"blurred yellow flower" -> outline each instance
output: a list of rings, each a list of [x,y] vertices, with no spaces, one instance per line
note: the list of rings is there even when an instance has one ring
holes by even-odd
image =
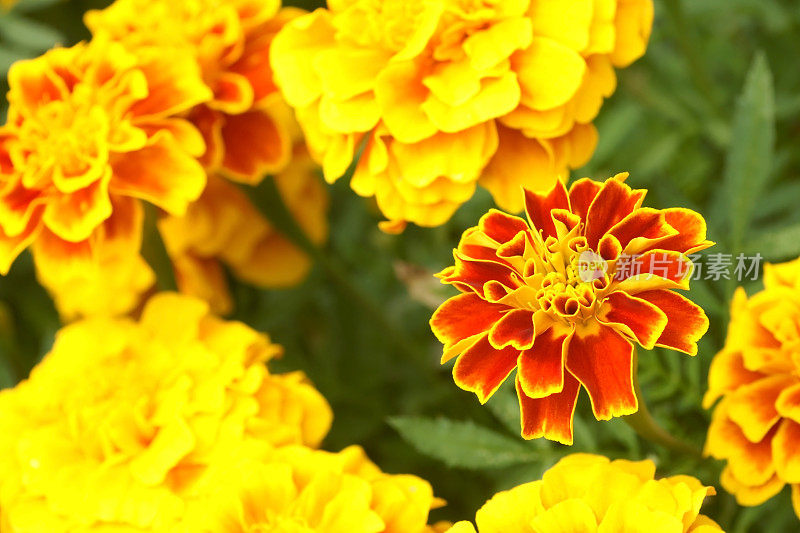
[[[227,314],[233,307],[223,266],[228,266],[238,278],[262,288],[281,288],[299,283],[308,273],[312,262],[307,255],[267,221],[238,187],[216,175],[211,175],[207,188],[200,200],[192,204],[185,217],[166,217],[159,221],[159,228],[174,266],[178,286],[181,292],[205,299],[216,313]],[[301,144],[288,167],[274,178],[284,203],[312,242],[321,243],[326,240],[328,232],[327,218],[328,198],[326,187],[317,174],[316,167]]]
[[[764,290],[748,298],[743,288],[738,288],[731,306],[731,319],[725,346],[712,362],[709,374],[709,388],[703,403],[707,409],[722,397],[714,411],[706,445],[706,454],[728,462],[720,477],[722,486],[737,497],[739,504],[748,506],[759,505],[779,493],[787,483],[791,486],[795,513],[800,517],[800,451],[797,444],[800,438],[800,358],[798,354],[800,339],[800,259],[792,262],[765,266]]]
[[[565,532],[602,533],[637,532],[713,533],[722,531],[717,524],[699,512],[705,497],[714,494],[714,488],[704,486],[695,478],[688,476],[677,476],[654,480],[655,464],[648,460],[637,462],[623,460],[611,461],[604,457],[587,454],[574,454],[566,457],[545,473],[542,480],[525,484],[497,494],[477,512],[476,521],[479,533],[560,533]],[[463,521],[454,525],[447,533],[475,533],[476,529],[471,523]]]
[[[276,81],[303,126],[312,155],[323,164],[326,177],[331,182],[342,176],[360,150],[364,150],[350,186],[361,196],[374,196],[389,222],[385,228],[399,231],[407,220],[424,226],[438,226],[471,197],[478,182],[490,190],[501,207],[514,212],[523,209],[517,194],[522,185],[534,190],[549,189],[559,177],[566,180],[568,169],[582,165],[593,153],[597,135],[592,123],[604,100],[616,87],[615,67],[625,67],[644,53],[653,20],[652,0],[579,0],[566,5],[558,0],[431,0],[419,3],[397,0],[330,0],[327,7],[290,21],[277,35],[270,52]]]
[[[213,98],[192,110],[188,117],[202,132],[208,148],[202,160],[209,172],[223,172],[227,177],[247,183],[257,183],[267,174],[281,171],[289,161],[292,153],[291,127],[293,119],[286,111],[286,105],[274,84],[268,58],[273,37],[287,21],[304,12],[294,8],[281,9],[281,0],[236,0],[228,2],[217,0],[116,0],[109,8],[87,12],[85,22],[95,35],[106,35],[121,42],[138,56],[147,57],[161,54],[164,47],[177,47],[182,49],[200,65],[204,82],[213,93]]]
[[[235,459],[229,464],[222,465],[210,479],[216,490],[210,493],[207,501],[200,501],[198,505],[207,512],[190,513],[199,521],[192,525],[192,531],[215,533],[245,533],[255,531],[345,533],[421,533],[428,531],[426,523],[430,509],[439,503],[427,482],[415,476],[385,474],[369,460],[360,447],[352,446],[338,453],[323,452],[297,446],[289,446],[269,452],[262,458]]]
[[[198,498],[208,467],[226,462],[245,446],[319,445],[329,429],[332,416],[328,404],[301,374],[269,375],[264,363],[282,351],[265,336],[239,323],[222,321],[209,315],[206,304],[185,296],[165,294],[154,297],[146,306],[140,321],[100,318],[78,322],[61,330],[52,350],[34,370],[29,380],[0,394],[0,507],[10,531],[72,532],[77,531],[176,531],[192,499]]]
[[[15,63],[9,73],[9,107],[7,123],[0,130],[0,273],[7,273],[13,261],[26,247],[33,245],[41,279],[51,285],[59,285],[72,271],[90,270],[135,256],[129,244],[140,239],[142,218],[140,200],[146,200],[171,213],[182,214],[189,203],[200,196],[207,178],[196,158],[204,152],[204,141],[195,128],[183,119],[173,117],[210,97],[194,62],[165,48],[160,56],[140,61],[119,45],[100,38],[88,44],[54,49],[39,58]],[[140,288],[148,277],[141,264],[135,277]],[[108,277],[119,279],[127,274],[107,272]],[[126,248],[125,258],[110,250]]]

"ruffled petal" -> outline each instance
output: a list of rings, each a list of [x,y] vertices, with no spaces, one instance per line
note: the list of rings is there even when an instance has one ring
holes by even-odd
[[[522,352],[519,358],[518,367],[518,379],[526,397],[534,399],[546,397],[552,394],[557,394],[563,390],[565,381],[565,365],[567,341],[570,332],[551,328],[544,333],[537,335],[532,348]]]
[[[527,397],[523,390],[518,377],[516,381],[516,388],[521,410],[521,418],[522,436],[526,439],[534,439],[543,437],[567,445],[573,445],[573,416],[580,387],[580,383],[570,373],[565,373],[564,380],[564,386],[561,392],[550,395],[544,398],[535,399]]]
[[[634,190],[618,179],[613,178],[606,181],[589,207],[586,219],[586,237],[590,248],[594,249],[602,236],[636,209],[640,207],[646,193],[644,190]]]
[[[484,336],[459,356],[453,369],[453,375],[455,383],[464,390],[474,392],[478,397],[481,403],[485,403],[501,385],[516,366],[519,351],[513,347],[508,347],[501,350],[495,349],[488,340],[488,336]]]
[[[628,336],[634,339],[646,349],[652,349],[655,345],[667,326],[668,322],[668,317],[660,308],[645,300],[620,292],[616,292],[609,295],[603,302],[598,319],[616,327]]]
[[[549,236],[557,237],[556,229],[551,216],[552,209],[559,209],[570,210],[569,197],[566,189],[562,182],[557,182],[547,194],[534,192],[535,191],[525,190],[525,207],[527,215],[531,225],[535,230],[542,231],[545,238]]]
[[[577,330],[571,339],[568,348],[566,360],[567,369],[577,378],[590,395],[593,412],[597,420],[608,420],[614,417],[632,414],[638,410],[638,403],[633,386],[633,345],[611,328],[606,326],[600,326],[595,330],[583,331]]]
[[[776,472],[783,482],[795,484],[800,483],[800,454],[798,451],[798,442],[800,442],[800,425],[792,420],[785,420],[781,422],[775,435],[772,440],[772,449]]]
[[[709,329],[709,320],[702,308],[683,296],[672,291],[662,290],[639,292],[636,297],[649,302],[659,308],[667,317],[668,321],[666,326],[657,341],[656,345],[684,352],[690,355],[697,355],[697,343]]]
[[[489,342],[497,349],[502,349],[506,347],[512,347],[518,350],[528,350],[534,343],[534,334],[533,311],[529,310],[525,310],[516,309],[508,312],[497,322],[491,328],[488,338]]]
[[[444,344],[446,348],[477,334],[489,331],[492,326],[503,317],[503,313],[508,309],[504,306],[490,303],[473,293],[464,293],[449,299],[436,310],[430,321],[430,325],[435,336]]]

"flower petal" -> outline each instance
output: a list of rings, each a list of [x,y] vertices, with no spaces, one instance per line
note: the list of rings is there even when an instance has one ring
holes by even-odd
[[[480,219],[479,226],[480,230],[492,239],[501,244],[511,241],[519,232],[528,230],[529,228],[526,222],[521,218],[504,213],[495,209],[490,209],[490,211]]]
[[[106,169],[104,176],[88,186],[70,194],[63,194],[51,200],[44,209],[43,222],[50,230],[64,240],[75,242],[86,240],[98,226],[112,214],[112,206],[109,195],[109,189],[110,169]]]
[[[533,311],[529,310],[515,309],[507,313],[492,327],[488,337],[489,342],[498,350],[509,346],[519,350],[528,350],[534,343],[534,334]]]
[[[601,237],[613,227],[640,206],[647,191],[632,189],[618,179],[611,178],[604,183],[601,189],[589,207],[586,220],[586,237],[590,248],[595,249]]]
[[[223,167],[236,179],[249,184],[255,184],[261,181],[265,175],[279,172],[288,164],[292,151],[292,143],[289,132],[266,110],[254,110],[243,114],[227,116],[221,131],[224,147]]]
[[[703,216],[693,210],[682,208],[671,208],[662,211],[668,224],[678,231],[675,235],[659,243],[659,247],[663,249],[674,250],[688,254],[692,254],[709,247],[713,244],[706,239],[707,231],[707,226]]]
[[[559,209],[570,210],[569,198],[564,184],[559,181],[546,194],[532,191],[525,189],[525,208],[530,224],[535,230],[542,231],[545,238],[549,236],[556,237],[556,229],[551,214],[552,209]]]
[[[41,229],[41,210],[37,210],[28,218],[27,225],[20,233],[12,237],[5,234],[0,226],[0,275],[6,275],[9,271],[13,263],[16,259],[29,245],[35,241],[38,234]]]
[[[577,52],[551,39],[542,37],[535,37],[528,48],[512,56],[512,68],[517,74],[522,92],[522,103],[534,110],[549,110],[565,104],[577,93],[587,69],[586,62]]]
[[[535,399],[527,397],[523,390],[518,376],[516,382],[516,388],[521,410],[521,435],[526,439],[545,438],[570,446],[573,442],[573,416],[580,387],[580,383],[569,373],[565,373],[564,384],[562,391],[543,398]]]
[[[537,335],[532,348],[524,351],[520,354],[518,365],[518,379],[525,394],[529,398],[537,399],[561,392],[564,388],[565,376],[564,366],[565,360],[565,349],[568,345],[567,339],[571,332],[551,328],[542,334]]]
[[[800,453],[798,453],[798,442],[800,442],[800,424],[790,420],[783,420],[772,440],[772,449],[776,472],[782,481],[793,484],[800,483]]]
[[[728,415],[732,421],[738,424],[746,438],[750,441],[756,443],[761,441],[779,420],[780,416],[776,409],[776,401],[783,390],[795,382],[791,376],[777,375],[765,378],[750,384],[744,385],[729,395],[727,402],[728,408]]]
[[[591,400],[593,412],[597,420],[605,420],[634,413],[638,410],[638,403],[633,386],[633,345],[611,328],[606,326],[601,326],[594,330],[577,330],[569,342],[566,360],[567,369],[574,375],[587,390]]]
[[[601,321],[615,326],[628,336],[634,339],[646,349],[652,349],[668,324],[668,316],[656,306],[649,302],[622,292],[616,292],[609,295],[603,302],[599,317]]]
[[[503,317],[503,312],[507,310],[505,306],[489,303],[473,293],[464,293],[449,299],[436,310],[430,320],[430,325],[435,336],[444,344],[446,348],[474,335],[488,331],[497,322]]]
[[[776,409],[782,417],[788,418],[800,423],[800,383],[796,383],[789,386],[781,392],[775,404]]]
[[[572,212],[578,215],[584,220],[586,220],[589,208],[594,199],[602,188],[602,184],[588,178],[582,178],[573,183],[569,190],[569,198]]]
[[[672,291],[662,290],[639,292],[636,297],[649,302],[659,308],[667,316],[668,322],[655,345],[680,351],[692,355],[697,355],[697,343],[707,331],[709,327],[709,321],[703,309],[682,295]]]
[[[516,366],[519,351],[511,346],[498,351],[490,344],[487,334],[457,358],[453,371],[454,382],[462,389],[476,394],[482,404],[488,400],[506,379]]]

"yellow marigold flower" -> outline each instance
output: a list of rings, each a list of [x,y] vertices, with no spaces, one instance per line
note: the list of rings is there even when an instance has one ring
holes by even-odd
[[[738,289],[731,304],[731,316],[726,343],[722,351],[715,356],[709,374],[709,388],[703,403],[708,409],[720,398],[713,414],[706,445],[706,454],[728,461],[721,477],[721,486],[736,496],[738,503],[748,506],[759,505],[781,491],[786,484],[790,484],[795,512],[800,518],[800,452],[797,445],[800,434],[800,365],[797,348],[800,343],[800,259],[792,262],[765,266],[764,290],[748,298],[743,288]]]
[[[205,83],[213,93],[213,98],[192,110],[188,118],[202,131],[208,148],[202,160],[210,172],[222,172],[230,178],[249,183],[258,183],[265,175],[282,170],[292,155],[291,116],[284,111],[286,106],[274,84],[268,58],[273,37],[287,21],[304,12],[294,8],[281,9],[281,0],[117,0],[105,10],[87,12],[85,22],[95,35],[106,35],[123,43],[138,55],[146,57],[160,54],[164,46],[183,48],[200,66]]]
[[[121,246],[113,242],[136,240],[141,218],[139,200],[146,200],[173,214],[183,214],[188,203],[199,197],[207,179],[195,157],[203,153],[204,143],[198,132],[185,120],[173,117],[211,96],[200,78],[196,63],[165,48],[160,56],[142,62],[118,45],[101,39],[69,48],[57,48],[36,59],[14,63],[9,73],[9,107],[7,124],[0,129],[0,273],[6,273],[17,255],[32,244],[43,279],[63,278],[66,262],[73,268],[96,268],[95,258],[109,255],[101,248]]]
[[[257,445],[318,445],[330,427],[331,413],[327,403],[300,374],[270,375],[264,363],[282,351],[266,337],[239,323],[222,321],[209,315],[205,303],[185,296],[166,294],[154,297],[145,307],[141,320],[98,318],[75,323],[60,331],[54,347],[25,382],[0,394],[0,506],[11,531],[71,532],[106,528],[123,531],[176,531],[190,503],[197,497],[210,466],[228,461],[237,450],[251,442]]]
[[[634,347],[637,343],[647,349],[659,346],[695,355],[698,341],[709,328],[704,310],[674,290],[688,290],[692,263],[686,256],[713,245],[706,238],[706,224],[701,214],[682,208],[658,210],[641,206],[648,191],[631,189],[624,181],[628,174],[620,174],[601,183],[586,178],[576,181],[568,191],[560,181],[547,193],[524,192],[527,220],[493,210],[481,218],[478,226],[466,229],[454,254],[455,263],[438,274],[441,281],[461,291],[437,308],[430,321],[432,331],[444,345],[442,364],[456,357],[453,375],[456,384],[486,402],[515,369],[523,438],[543,438],[573,444],[573,414],[581,387],[588,392],[595,417],[600,421],[637,412],[639,405],[634,389]]]
[[[423,533],[427,531],[426,521],[431,508],[439,503],[427,481],[411,475],[387,475],[371,462],[360,447],[352,446],[338,453],[323,452],[297,446],[291,446],[268,452],[265,457],[240,460],[219,468],[217,477],[210,478],[216,490],[210,493],[207,501],[201,501],[198,507],[211,513],[200,511],[191,514],[198,519],[192,530],[213,533],[243,533],[255,531],[342,533]]]
[[[363,145],[364,150],[351,185],[361,196],[375,196],[392,230],[400,229],[407,220],[425,226],[440,225],[472,195],[478,182],[489,189],[503,209],[519,211],[523,208],[516,194],[521,185],[534,189],[545,189],[590,158],[596,143],[596,132],[591,123],[616,86],[615,67],[626,66],[644,53],[653,19],[652,0],[579,0],[566,5],[560,0],[433,0],[415,3],[402,0],[330,0],[327,7],[288,22],[275,39],[270,53],[276,81],[287,100],[296,110],[313,155],[322,163],[328,181],[339,179]]]
[[[604,457],[590,454],[575,454],[566,457],[545,473],[542,480],[525,484],[497,494],[478,511],[476,516],[477,530],[481,533],[560,533],[564,532],[599,533],[640,532],[708,533],[723,532],[714,521],[699,513],[704,498],[715,493],[713,487],[705,487],[695,478],[688,476],[677,476],[654,480],[655,464],[648,460],[637,462],[623,460],[611,461]],[[475,533],[476,529],[471,523],[464,521],[454,525],[448,533]]]
[[[239,279],[263,288],[278,288],[294,285],[306,277],[311,265],[310,258],[261,215],[241,190],[218,176],[211,175],[207,188],[200,200],[191,205],[185,217],[166,217],[159,222],[159,228],[174,266],[178,286],[180,291],[207,300],[215,312],[224,314],[233,310],[223,265],[228,266]],[[297,146],[292,162],[284,171],[275,176],[275,182],[285,204],[307,236],[315,243],[324,243],[328,233],[327,215],[328,201],[327,189],[317,175],[316,166],[302,146]]]

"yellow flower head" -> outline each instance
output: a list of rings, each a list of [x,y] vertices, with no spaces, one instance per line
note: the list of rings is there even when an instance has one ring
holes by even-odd
[[[300,374],[270,375],[264,363],[282,351],[267,338],[240,323],[222,321],[209,315],[206,304],[188,297],[166,294],[152,298],[138,323],[127,319],[92,319],[67,326],[58,335],[53,349],[34,370],[30,379],[0,394],[0,507],[13,531],[72,532],[82,527],[128,527],[123,531],[175,531],[192,499],[196,497],[209,467],[227,461],[243,446],[318,445],[327,432],[332,418],[328,404]]]
[[[34,246],[38,269],[46,282],[88,267],[100,256],[108,262],[124,262],[135,254],[127,250],[132,247],[138,252],[142,217],[140,200],[148,201],[171,213],[179,214],[201,194],[207,178],[196,159],[204,150],[203,138],[187,121],[172,117],[211,97],[194,62],[165,49],[160,56],[142,62],[118,45],[102,39],[69,48],[57,48],[36,59],[15,63],[9,73],[9,107],[7,124],[0,129],[0,272],[6,273],[17,256],[30,245]],[[126,248],[125,258],[110,252],[109,248]]]
[[[584,163],[595,149],[596,133],[591,124],[605,98],[616,89],[615,67],[626,66],[644,53],[653,18],[652,0],[579,0],[566,5],[558,0],[429,0],[414,2],[399,0],[330,0],[325,8],[290,21],[276,37],[270,53],[276,81],[290,105],[296,109],[313,155],[323,164],[327,179],[332,182],[343,174],[362,145],[364,150],[351,185],[360,196],[374,196],[394,230],[408,221],[427,226],[440,225],[472,195],[478,182],[489,189],[503,209],[521,211],[517,193],[521,184],[533,189],[549,189],[557,178],[566,178],[567,171]]]
[[[121,42],[140,56],[147,57],[160,54],[163,47],[178,47],[199,64],[205,83],[214,94],[210,101],[193,109],[189,118],[202,132],[208,148],[202,160],[210,172],[222,171],[230,178],[254,184],[267,174],[279,171],[288,163],[292,153],[291,116],[286,113],[286,106],[274,85],[268,59],[272,39],[284,23],[303,12],[293,8],[281,9],[279,0],[117,0],[109,7],[100,11],[89,11],[84,19],[94,35],[106,35]]]
[[[477,530],[481,533],[546,533],[579,532],[583,533],[658,532],[710,533],[722,532],[718,525],[698,512],[706,496],[715,494],[713,488],[704,486],[695,478],[688,476],[677,476],[654,480],[655,466],[651,460],[633,462],[624,460],[610,461],[604,457],[587,454],[574,454],[566,457],[545,473],[542,480],[525,484],[497,494],[478,511],[476,516]],[[447,533],[475,533],[476,529],[471,523],[463,521],[454,525]]]
[[[181,292],[201,298],[210,303],[215,312],[226,314],[233,309],[223,265],[228,266],[239,279],[263,288],[281,288],[297,284],[307,275],[311,265],[310,258],[279,231],[253,206],[245,194],[234,185],[216,175],[211,175],[204,195],[190,207],[185,217],[166,217],[159,222],[159,228],[174,266],[177,284]],[[316,243],[324,242],[328,233],[327,215],[328,197],[326,188],[317,174],[315,165],[303,147],[299,146],[290,165],[274,178],[283,201],[310,239]]]
[[[713,414],[705,451],[715,458],[728,460],[721,477],[722,487],[734,494],[741,505],[759,505],[781,491],[787,483],[792,486],[792,499],[796,514],[800,517],[800,452],[797,445],[800,434],[800,286],[800,259],[792,262],[765,266],[765,289],[748,299],[744,289],[738,288],[733,300],[727,339],[723,350],[714,357],[709,374],[709,389],[703,401],[708,409],[720,398]]]
[[[191,514],[199,520],[193,531],[213,533],[245,533],[257,531],[285,533],[423,533],[427,531],[426,522],[430,509],[438,503],[428,482],[414,476],[384,474],[367,457],[360,447],[352,446],[338,453],[315,451],[304,447],[290,446],[269,452],[266,457],[245,459],[220,468],[218,477],[211,477],[217,490],[211,493],[208,501],[199,504],[203,510]]]

